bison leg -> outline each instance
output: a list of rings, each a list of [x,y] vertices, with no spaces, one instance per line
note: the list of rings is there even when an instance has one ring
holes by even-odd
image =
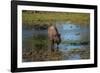
[[[54,41],[52,40],[50,44],[51,51],[54,51]]]
[[[49,51],[53,51],[54,47],[53,41],[51,40],[49,40],[49,46],[48,44]]]

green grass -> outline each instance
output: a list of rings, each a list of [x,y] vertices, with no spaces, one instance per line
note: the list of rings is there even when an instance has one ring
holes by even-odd
[[[79,13],[65,12],[52,12],[38,11],[39,12],[33,11],[23,11],[22,14],[22,23],[25,25],[30,25],[30,26],[34,25],[38,25],[43,26],[43,25],[47,26],[51,24],[54,24],[56,22],[64,22],[71,21],[69,22],[79,24],[86,25],[90,24],[90,14],[88,13]]]

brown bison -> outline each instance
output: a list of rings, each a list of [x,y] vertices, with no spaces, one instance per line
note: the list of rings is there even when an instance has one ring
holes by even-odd
[[[59,33],[56,27],[57,26],[52,25],[48,27],[48,36],[50,43],[50,48],[53,52],[55,49],[55,44],[56,46],[57,51],[58,49],[58,45],[60,44],[61,40],[60,34]]]

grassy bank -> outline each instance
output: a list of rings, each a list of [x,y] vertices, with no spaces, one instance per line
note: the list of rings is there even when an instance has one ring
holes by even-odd
[[[47,26],[52,23],[54,24],[56,22],[69,22],[77,24],[87,25],[90,24],[90,20],[89,22],[90,18],[90,17],[89,13],[78,13],[64,12],[53,12],[39,11],[25,11],[25,9],[22,13],[22,21],[25,26],[25,24],[28,25],[38,25],[42,26],[43,25]]]

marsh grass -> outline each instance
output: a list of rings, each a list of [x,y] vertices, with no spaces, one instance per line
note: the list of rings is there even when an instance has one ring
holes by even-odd
[[[61,21],[66,22],[70,21],[72,23],[86,25],[90,24],[90,17],[89,13],[79,13],[65,12],[54,12],[40,11],[28,11],[30,10],[27,11],[23,10],[22,15],[22,21],[24,22],[21,22],[25,25],[30,26],[32,26],[30,27],[38,25],[39,26],[49,26],[50,24],[54,24],[54,23],[59,21],[60,22]]]

